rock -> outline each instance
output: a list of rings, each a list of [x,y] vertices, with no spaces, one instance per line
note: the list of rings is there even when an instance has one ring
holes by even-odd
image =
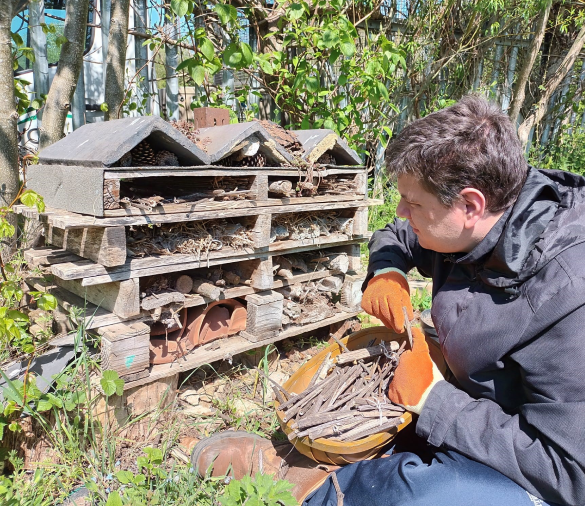
[[[232,405],[235,410],[235,416],[242,416],[249,415],[262,409],[264,409],[254,402],[246,399],[235,399],[232,404]]]
[[[194,447],[200,440],[200,439],[193,437],[185,437],[180,440],[179,444],[183,447],[183,448],[189,456],[190,455]]]
[[[187,407],[183,410],[183,414],[189,416],[193,416],[197,417],[199,416],[203,417],[208,416],[212,416],[216,414],[216,410],[210,406],[202,405],[204,404],[199,404],[199,405]]]

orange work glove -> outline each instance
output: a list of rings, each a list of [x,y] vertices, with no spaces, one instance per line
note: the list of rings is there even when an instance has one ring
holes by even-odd
[[[363,294],[361,304],[363,309],[369,314],[381,320],[384,325],[398,333],[404,332],[405,328],[405,323],[403,307],[406,307],[409,320],[413,320],[413,311],[410,296],[410,292],[408,283],[404,275],[399,272],[394,271],[390,271],[376,275],[370,280],[366,289]]]
[[[422,331],[418,328],[412,327],[413,339],[413,349],[404,351],[400,357],[399,363],[388,389],[388,397],[394,403],[402,405],[407,409],[417,414],[421,412],[425,402],[433,386],[444,378],[430,357],[428,345]]]

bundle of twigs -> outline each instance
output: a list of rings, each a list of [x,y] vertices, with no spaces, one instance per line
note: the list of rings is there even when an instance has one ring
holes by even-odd
[[[315,212],[302,214],[294,213],[277,215],[273,220],[270,242],[274,242],[278,240],[298,240],[316,238],[322,235],[328,236],[334,233],[343,233],[349,235],[352,233],[353,219],[340,217],[336,212]]]
[[[387,398],[386,393],[389,384],[392,379],[405,343],[400,348],[396,342],[382,343],[375,347],[372,341],[368,347],[352,351],[347,350],[332,361],[329,353],[305,390],[298,394],[287,393],[281,386],[274,385],[274,393],[280,404],[277,409],[282,413],[283,421],[290,424],[292,430],[289,435],[289,439],[308,436],[312,440],[320,438],[345,442],[356,441],[377,433],[385,432],[403,423],[404,408],[394,404]]]
[[[353,195],[359,192],[358,184],[352,179],[336,175],[332,175],[322,179],[319,184],[317,191],[318,195]]]
[[[201,221],[169,224],[159,227],[149,228],[148,226],[134,227],[130,229],[128,240],[128,249],[131,255],[136,256],[155,255],[168,255],[178,253],[196,255],[198,259],[209,255],[209,252],[219,250],[225,247],[240,249],[253,245],[252,231],[247,227],[238,223],[231,223],[224,220]]]

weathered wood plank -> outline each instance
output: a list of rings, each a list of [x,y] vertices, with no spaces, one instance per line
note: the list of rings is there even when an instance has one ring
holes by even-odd
[[[39,279],[29,278],[26,282],[36,290],[49,292],[56,297],[59,304],[65,311],[77,313],[77,308],[81,310],[78,322],[83,325],[88,330],[124,322],[130,320],[139,319],[138,315],[128,319],[123,319],[113,313],[84,300],[84,299],[66,290],[55,285],[49,284]]]
[[[110,167],[104,173],[104,179],[113,179],[134,178],[168,176],[175,177],[192,176],[233,176],[256,175],[266,174],[280,176],[292,176],[305,175],[306,171],[293,167],[263,167],[245,168],[239,167],[235,168],[212,166],[196,166],[191,168],[185,167],[174,167],[144,170],[137,168],[133,170],[128,168],[116,168]],[[341,166],[329,166],[318,171],[322,177],[335,174],[354,174],[364,172],[365,168],[362,166]],[[317,169],[313,171],[317,174]]]
[[[52,214],[41,215],[39,219],[44,220],[56,227],[64,229],[95,227],[103,227],[145,225],[160,223],[169,223],[228,218],[272,214],[305,212],[322,211],[355,208],[364,206],[364,200],[357,199],[348,201],[317,202],[313,200],[309,203],[303,204],[264,206],[259,206],[247,209],[206,210],[165,214],[147,214],[100,218],[71,213],[67,214],[59,212]],[[384,201],[371,199],[366,201],[368,206],[382,204]]]
[[[97,306],[112,312],[122,318],[129,318],[140,314],[139,279],[131,279],[119,282],[114,282],[89,286],[83,286],[81,282],[77,280],[63,280],[55,277],[55,283],[59,286],[88,301]]]
[[[251,342],[239,335],[228,337],[215,342],[219,347],[208,351],[205,346],[196,350],[172,363],[150,366],[150,374],[147,378],[125,383],[124,390],[153,382],[161,378],[172,376],[178,373],[190,370],[205,364],[209,364],[219,360],[229,359],[234,355],[308,332],[354,317],[359,312],[341,312],[330,318],[304,326],[291,327],[275,336],[255,342]]]
[[[221,251],[211,252],[208,258],[200,259],[193,255],[173,255],[153,257],[137,258],[129,260],[122,266],[107,268],[88,260],[82,260],[54,265],[51,267],[53,274],[62,279],[82,279],[82,285],[86,286],[124,280],[133,278],[180,271],[249,260],[266,257],[266,252],[251,253],[244,249],[237,253],[231,251],[229,256],[224,256]],[[312,250],[318,248],[347,245],[362,242],[368,240],[368,235],[362,238],[351,239],[341,234],[333,234],[306,241],[284,241],[270,245],[269,249],[270,253],[293,253]]]
[[[82,258],[65,250],[48,247],[44,248],[38,248],[26,250],[24,253],[25,260],[29,265],[34,267],[51,265],[68,262],[75,262],[80,260]]]
[[[126,260],[126,242],[125,227],[121,226],[116,227],[90,228],[63,230],[48,224],[46,227],[46,242],[58,248],[61,248],[79,256],[93,261],[108,267],[123,265]]]

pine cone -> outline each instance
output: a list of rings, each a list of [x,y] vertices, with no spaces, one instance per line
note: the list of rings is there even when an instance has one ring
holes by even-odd
[[[175,154],[165,150],[157,152],[156,159],[156,166],[179,166],[179,160]]]
[[[141,141],[135,148],[131,150],[132,160],[132,166],[151,166],[156,165],[156,157],[154,152],[150,144],[146,141]]]
[[[121,157],[118,163],[120,167],[131,167],[132,165],[132,156],[131,152],[127,153]]]

